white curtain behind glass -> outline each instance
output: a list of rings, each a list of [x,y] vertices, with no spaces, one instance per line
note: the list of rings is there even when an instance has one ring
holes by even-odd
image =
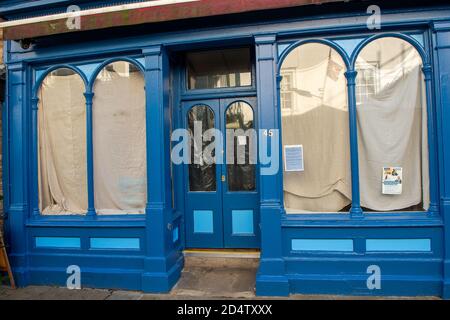
[[[330,47],[320,44],[306,44],[292,51],[284,61],[281,71],[281,75],[290,75],[282,79],[281,88],[281,99],[290,99],[289,105],[283,101],[282,120],[282,132],[283,146],[290,145],[303,145],[304,151],[304,172],[284,172],[284,200],[287,213],[318,212],[338,212],[351,203],[351,190],[349,136],[348,111],[346,82],[345,75],[345,65],[340,56]]]
[[[418,53],[411,45],[402,40],[393,38],[384,38],[375,41],[364,48],[357,60],[357,65],[371,65],[376,66],[376,79],[374,86],[373,94],[361,95],[358,102],[357,112],[358,118],[358,129],[361,206],[377,211],[399,210],[422,204],[423,208],[427,209],[429,205],[429,181],[427,127],[425,87],[421,68],[422,62]],[[382,167],[402,167],[403,175],[403,189],[401,195],[388,195],[382,194]]]
[[[144,79],[142,73],[133,66],[125,62],[118,62],[106,67],[100,73],[94,85],[93,116],[94,175],[94,183],[95,205],[98,214],[131,214],[144,213],[146,201],[146,157],[145,96]]]
[[[40,210],[44,215],[61,214],[84,214],[87,208],[86,142],[86,108],[84,94],[85,89],[82,79],[71,71],[66,69],[61,69],[54,72],[45,78],[39,92],[38,131],[39,204]]]

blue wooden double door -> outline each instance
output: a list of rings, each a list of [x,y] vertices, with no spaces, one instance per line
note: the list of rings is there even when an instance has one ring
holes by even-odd
[[[189,131],[190,143],[190,163],[184,165],[185,197],[185,212],[186,248],[259,248],[260,239],[259,216],[258,169],[256,162],[257,156],[256,111],[256,98],[240,98],[238,99],[219,99],[184,102],[182,108],[185,129]]]

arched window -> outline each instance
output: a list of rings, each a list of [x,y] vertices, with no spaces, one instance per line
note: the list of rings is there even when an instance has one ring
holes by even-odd
[[[86,212],[87,208],[86,139],[86,107],[84,95],[85,86],[81,77],[69,68],[60,68],[47,75],[41,85],[38,95],[39,100],[38,117],[38,173],[39,207],[42,214],[71,214],[75,213],[82,214]]]
[[[358,56],[355,67],[358,73],[356,78],[358,134],[361,205],[368,211],[419,210],[427,209],[429,204],[429,182],[426,101],[425,87],[422,70],[422,60],[418,52],[410,43],[398,38],[388,37],[377,39],[365,46]]]
[[[300,46],[291,51],[283,62],[280,72],[282,77],[280,95],[281,103],[283,156],[284,160],[283,183],[285,209],[287,213],[320,212],[334,212],[347,211],[351,201],[351,183],[349,137],[349,122],[346,81],[345,75],[346,69],[343,59],[334,49],[326,45],[317,43],[309,43]]]
[[[94,200],[97,214],[125,214],[144,213],[147,196],[146,181],[146,137],[145,84],[142,72],[133,64],[123,61],[118,61],[105,66],[98,75],[94,83],[93,114]]]

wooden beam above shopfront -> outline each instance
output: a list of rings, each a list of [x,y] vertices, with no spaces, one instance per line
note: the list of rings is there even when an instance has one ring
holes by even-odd
[[[342,2],[346,0],[171,0],[159,0],[87,10],[82,10],[77,13],[67,13],[50,15],[41,17],[10,21],[0,23],[0,27],[4,29],[4,40],[19,40],[66,33],[102,29],[121,26],[125,26],[168,21],[242,13],[265,10],[286,8],[334,2]],[[73,24],[68,23],[68,19],[73,19],[77,14],[80,20],[79,28],[73,28]]]

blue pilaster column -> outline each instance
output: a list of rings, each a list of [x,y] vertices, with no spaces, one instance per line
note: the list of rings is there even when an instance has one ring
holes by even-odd
[[[435,48],[434,65],[434,79],[436,79],[436,119],[438,119],[437,126],[437,141],[439,141],[439,148],[438,152],[439,160],[439,181],[440,191],[441,213],[444,224],[444,231],[443,250],[444,254],[443,261],[443,297],[450,300],[450,63],[450,21],[436,23],[434,26],[435,35],[433,41],[433,47]]]
[[[281,202],[281,192],[282,188],[281,184],[282,166],[279,158],[279,169],[276,174],[265,175],[260,173],[260,202],[261,252],[260,265],[257,273],[256,282],[256,291],[257,295],[272,295],[287,296],[289,293],[289,283],[285,273],[285,265],[282,256],[282,243],[281,220],[282,211]],[[256,53],[256,78],[258,107],[259,111],[259,129],[269,132],[274,129],[279,129],[279,114],[277,104],[277,75],[276,62],[277,58],[276,39],[275,35],[259,35],[255,37]],[[279,157],[281,150],[268,150],[271,154]],[[264,170],[264,165],[260,164],[260,172]],[[268,138],[269,135],[263,135],[262,138]]]
[[[28,153],[28,149],[27,145],[29,141],[25,135],[31,131],[26,127],[27,111],[32,108],[27,109],[26,92],[26,85],[27,81],[25,64],[21,63],[10,63],[8,67],[7,98],[6,102],[7,106],[7,118],[3,120],[3,125],[7,125],[8,132],[3,138],[3,142],[6,146],[8,151],[6,155],[8,167],[4,168],[4,174],[8,175],[9,185],[4,186],[7,191],[5,192],[9,197],[8,201],[9,205],[6,209],[7,218],[6,222],[7,242],[9,246],[9,256],[15,279],[18,286],[26,286],[29,282],[27,257],[28,247],[26,223],[30,209],[29,197],[27,192],[30,181],[29,167],[26,160]],[[31,111],[27,114],[31,115]]]
[[[179,279],[183,265],[183,255],[174,247],[172,235],[172,220],[170,170],[170,141],[169,78],[169,63],[167,54],[162,46],[158,45],[142,49],[145,57],[146,120],[147,194],[146,217],[146,254],[142,279],[142,290],[146,292],[168,292]]]

